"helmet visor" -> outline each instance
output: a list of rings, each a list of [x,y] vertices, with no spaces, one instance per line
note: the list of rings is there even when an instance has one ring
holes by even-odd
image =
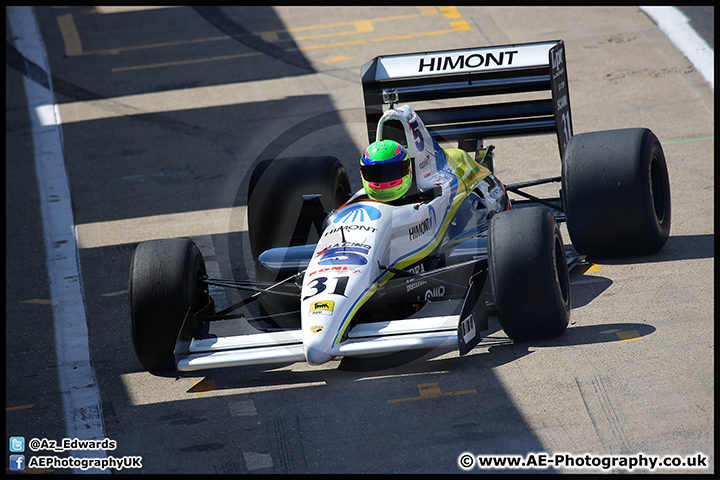
[[[407,175],[410,171],[410,158],[406,157],[403,161],[395,162],[378,163],[367,165],[361,165],[361,172],[362,176],[367,182],[380,183],[384,183],[400,179]]]

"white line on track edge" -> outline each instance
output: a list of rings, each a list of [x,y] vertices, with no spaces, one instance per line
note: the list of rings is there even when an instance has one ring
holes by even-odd
[[[714,92],[714,51],[697,33],[689,24],[689,20],[677,7],[658,7],[643,6],[638,7],[655,22],[659,28],[686,57],[709,84]]]
[[[7,7],[7,17],[17,50],[26,58],[44,69],[50,90],[24,76],[24,84],[32,127],[36,174],[38,180],[40,203],[45,241],[50,292],[53,308],[59,388],[63,403],[68,438],[92,439],[101,440],[105,437],[100,394],[93,367],[90,362],[87,323],[69,186],[64,160],[61,124],[53,91],[45,48],[32,7]],[[42,125],[35,108],[50,105],[55,113],[55,121],[50,125]],[[106,458],[106,451],[73,451],[70,455],[76,458]],[[91,469],[83,470],[76,468],[74,473],[111,473],[107,470]]]

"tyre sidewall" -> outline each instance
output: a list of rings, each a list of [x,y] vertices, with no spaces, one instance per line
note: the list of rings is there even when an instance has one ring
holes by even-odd
[[[561,234],[552,214],[546,209],[539,207],[530,207],[495,215],[491,221],[488,237],[489,274],[499,321],[508,336],[517,341],[557,337],[563,333],[567,327],[570,313],[570,296],[569,281]]]
[[[130,269],[129,292],[133,344],[138,358],[145,368],[153,373],[162,373],[174,369],[174,347],[183,321],[188,313],[195,313],[209,303],[209,294],[206,286],[199,279],[207,274],[202,255],[195,243],[187,239],[171,239],[146,242],[139,244],[133,255]]]
[[[665,157],[657,137],[649,129],[637,128],[579,134],[572,137],[567,148],[562,171],[562,187],[564,208],[571,241],[579,253],[596,257],[617,256],[654,253],[661,249],[668,237],[670,226],[670,188]],[[656,199],[664,218],[659,221],[656,215]],[[656,174],[653,182],[653,169]]]

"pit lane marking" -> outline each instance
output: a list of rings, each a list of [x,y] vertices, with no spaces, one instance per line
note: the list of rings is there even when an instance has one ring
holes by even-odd
[[[636,340],[642,338],[638,331],[636,330],[632,330],[630,331],[625,331],[617,332],[617,335],[621,342],[622,341],[629,341]]]
[[[52,305],[52,301],[49,299],[28,299],[30,300],[25,300],[20,302],[20,303],[33,304],[48,305]]]
[[[254,34],[269,43],[280,41],[280,34],[286,33],[292,41],[305,41],[339,36],[371,33],[375,31],[374,23],[379,22],[403,20],[430,15],[437,15],[439,11],[432,7],[416,7],[420,9],[419,13],[333,23],[261,32]],[[117,54],[127,51],[227,40],[228,36],[218,36],[191,40],[175,41],[91,51],[83,51],[81,37],[73,18],[72,14],[63,14],[56,18],[63,40],[66,56],[97,55]],[[414,33],[371,39],[298,47],[300,51],[312,50],[322,48],[345,46],[372,42],[399,40],[429,35],[443,34],[471,30],[470,26],[462,17],[456,7],[439,7],[440,13],[450,21],[450,29],[435,31]],[[112,72],[185,65],[203,62],[227,60],[251,56],[261,55],[260,51],[241,54],[211,57],[200,59],[112,68]],[[290,34],[300,32],[340,27],[353,26],[354,30],[344,30],[339,32],[319,33],[294,37]],[[112,11],[98,13],[118,13]],[[347,59],[354,57],[343,57]]]
[[[364,20],[354,20],[286,29],[265,31],[254,34],[266,42],[271,43],[279,40],[280,35],[313,30],[320,30],[339,27],[354,26],[355,30],[325,33],[294,37],[290,36],[292,40],[305,40],[352,34],[374,32],[373,22],[405,20],[430,15],[435,15],[439,12],[433,7],[416,7],[420,9],[420,13],[382,17]],[[157,43],[88,51],[83,50],[80,35],[73,18],[73,14],[65,14],[57,16],[56,20],[64,42],[66,56],[118,54],[125,51],[137,50],[225,40],[230,38],[226,35],[216,36],[197,39]],[[123,9],[119,6],[117,10],[106,9],[97,10],[102,7],[96,7],[97,13],[107,14],[122,13],[141,9]],[[452,13],[453,7],[441,7],[441,12],[448,18],[459,18]],[[213,59],[222,59],[226,57],[213,57]],[[150,68],[146,66],[138,68]]]
[[[326,64],[328,64],[337,62],[342,61],[354,59],[356,57],[340,56],[338,57],[334,57],[326,60],[321,63]]]
[[[265,468],[270,468],[274,466],[271,454],[267,454],[252,452],[243,452],[243,457],[246,463],[247,470],[255,470]]]
[[[441,397],[444,396],[451,396],[476,393],[475,389],[460,391],[443,393],[440,388],[438,382],[419,384],[417,386],[420,396],[388,400],[388,403],[395,403]]]
[[[230,410],[231,416],[257,416],[257,411],[254,402],[251,400],[247,401],[240,401],[236,402],[228,403],[228,406]]]
[[[58,109],[52,85],[52,76],[46,51],[33,8],[8,6],[6,11],[8,31],[13,35],[16,49],[27,61],[38,66],[41,73],[40,78],[31,79],[26,73],[23,83],[31,122],[35,169],[39,187],[38,191],[51,299],[54,305],[66,304],[61,308],[53,308],[53,324],[56,333],[55,340],[56,362],[63,417],[67,437],[105,438],[100,391],[93,366],[90,360],[87,316],[85,310],[85,302],[80,280],[80,259],[72,228],[74,221],[69,183],[65,164],[62,138],[62,123],[58,114],[49,124],[42,125],[32,112],[45,107],[57,113]],[[98,458],[106,458],[106,452],[98,452]],[[80,469],[72,469],[78,474]]]
[[[29,404],[11,407],[6,407],[6,412],[20,410],[33,408],[36,404],[32,403],[34,404]]]
[[[204,379],[195,383],[189,391],[189,393],[203,393],[215,391],[215,380],[209,379]]]

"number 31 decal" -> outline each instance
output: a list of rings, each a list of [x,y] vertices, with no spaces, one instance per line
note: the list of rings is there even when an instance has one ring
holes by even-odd
[[[308,286],[308,288],[314,289],[316,293],[313,293],[304,297],[303,300],[313,297],[325,291],[327,287],[326,282],[327,284],[328,278],[326,277],[318,277],[313,280]],[[341,276],[339,277],[333,277],[336,281],[335,287],[331,294],[345,296],[344,294],[350,277],[346,276]]]

